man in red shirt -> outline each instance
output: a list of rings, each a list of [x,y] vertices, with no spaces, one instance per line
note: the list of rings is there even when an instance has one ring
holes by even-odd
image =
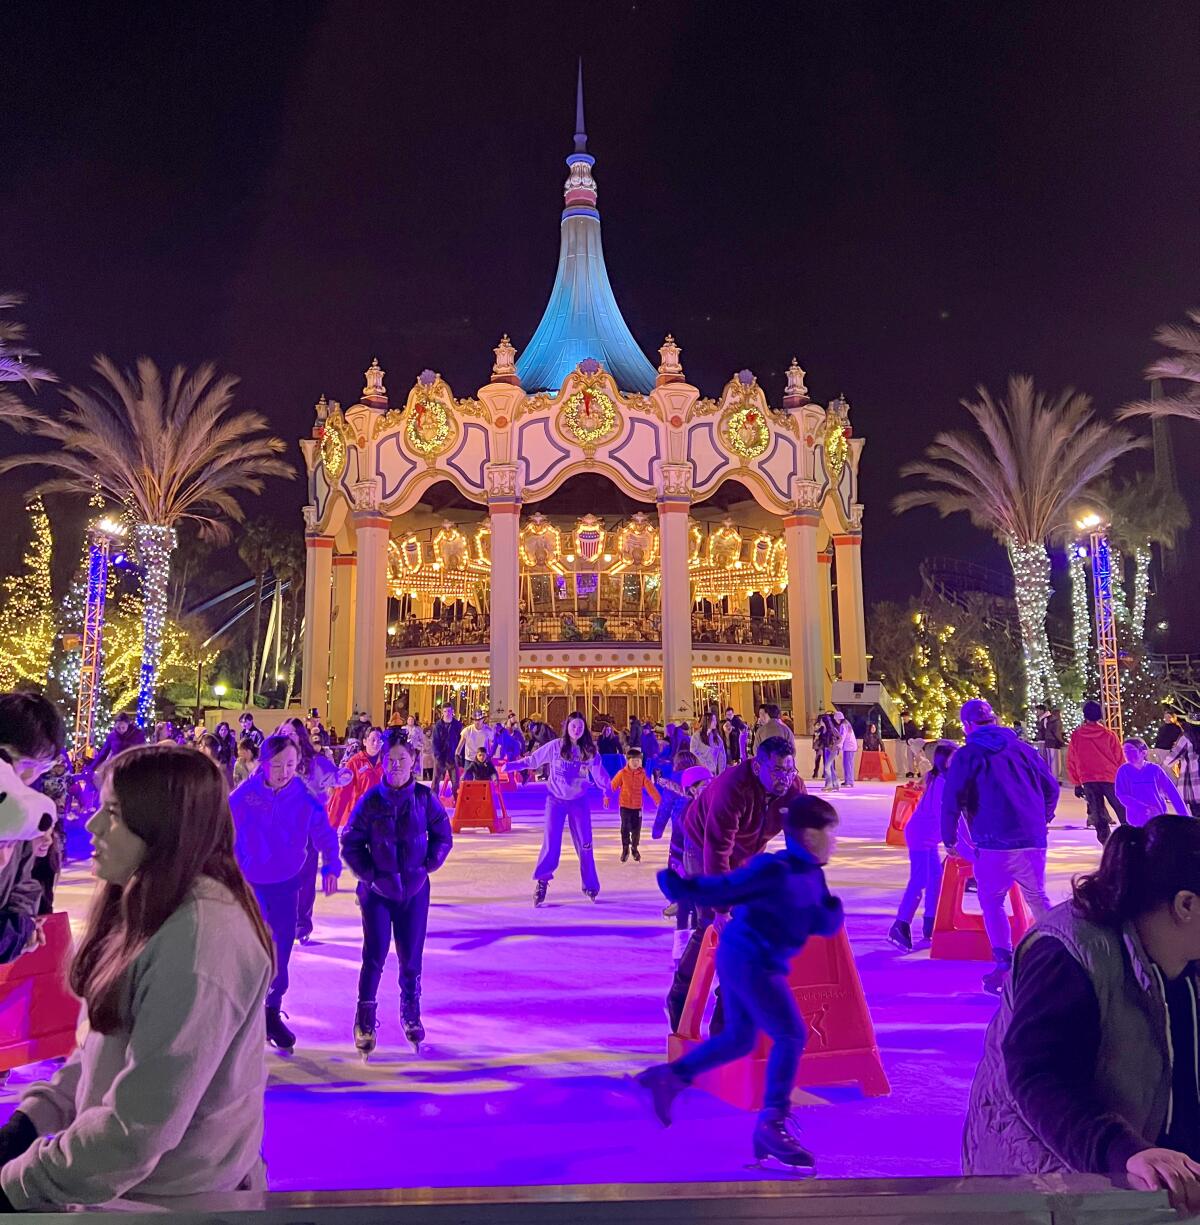
[[[737,868],[759,852],[782,830],[783,813],[791,798],[806,791],[795,766],[794,746],[782,737],[772,736],[760,742],[751,758],[725,770],[693,800],[683,815],[684,843],[683,875],[692,876],[723,874]],[[697,924],[679,961],[666,1003],[672,1032],[677,1030],[705,931],[711,922],[719,933],[729,919],[728,912],[698,909]],[[713,1026],[720,1026],[716,1015]]]
[[[1102,845],[1107,839],[1112,825],[1104,802],[1109,803],[1121,824],[1126,823],[1126,809],[1117,798],[1114,785],[1116,772],[1124,763],[1122,746],[1116,735],[1102,723],[1103,709],[1099,702],[1089,701],[1083,707],[1085,721],[1071,735],[1067,752],[1067,773],[1070,781],[1086,801],[1089,824],[1094,826],[1098,840]]]

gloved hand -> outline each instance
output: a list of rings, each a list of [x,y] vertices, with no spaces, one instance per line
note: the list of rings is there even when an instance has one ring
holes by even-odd
[[[1074,795],[1078,798],[1082,799],[1086,798],[1086,794],[1082,785],[1074,787]]]

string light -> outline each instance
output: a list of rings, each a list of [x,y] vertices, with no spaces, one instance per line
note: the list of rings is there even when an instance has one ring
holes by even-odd
[[[1056,708],[1064,704],[1061,685],[1052,659],[1046,627],[1046,622],[1051,592],[1049,555],[1041,541],[1025,544],[1010,538],[1007,544],[1014,576],[1014,590],[1020,624],[1026,674],[1026,704],[1031,712],[1040,702]]]
[[[1130,614],[1131,634],[1136,644],[1144,640],[1149,588],[1150,565],[1152,555],[1150,546],[1147,541],[1135,550],[1135,568],[1133,597]]]
[[[1129,618],[1129,608],[1125,592],[1124,569],[1124,558],[1118,549],[1110,545],[1111,567],[1111,586],[1114,617],[1118,624],[1125,624]]]
[[[160,525],[138,524],[135,536],[142,573],[142,595],[144,603],[144,640],[137,699],[137,723],[143,728],[152,726],[154,721],[157,680],[162,651],[168,601],[168,587],[171,555],[177,544],[175,528]]]
[[[757,404],[749,403],[743,405],[731,414],[726,425],[726,440],[733,451],[744,458],[752,459],[757,457],[765,451],[770,441],[770,432],[763,418],[763,414]]]
[[[445,407],[436,400],[421,398],[415,401],[405,432],[406,441],[413,450],[424,456],[435,456],[443,449],[450,435],[451,423]]]
[[[55,639],[55,613],[51,584],[51,560],[53,540],[50,522],[40,497],[35,497],[26,507],[32,530],[31,542],[23,558],[23,573],[5,578],[0,588],[4,600],[0,612],[0,687],[8,691],[21,681],[44,685],[49,677],[51,655]]]

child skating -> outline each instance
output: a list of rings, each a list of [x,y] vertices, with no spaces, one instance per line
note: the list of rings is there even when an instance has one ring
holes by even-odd
[[[752,1053],[760,1030],[773,1040],[767,1065],[764,1103],[752,1135],[756,1159],[772,1158],[795,1171],[812,1172],[815,1158],[793,1138],[787,1127],[791,1094],[807,1034],[788,980],[789,964],[811,935],[832,935],[843,925],[842,903],[829,892],[822,870],[836,846],[837,813],[826,800],[801,794],[790,801],[783,815],[784,851],[756,855],[744,865],[728,874],[683,878],[669,868],[657,876],[665,896],[722,908],[735,907],[717,945],[716,968],[721,982],[725,1012],[725,1028],[676,1061],[651,1067],[634,1078],[651,1095],[655,1112],[663,1125],[670,1125],[673,1099],[701,1074]]]
[[[363,930],[363,946],[354,1029],[355,1046],[364,1059],[375,1049],[377,1028],[377,991],[392,940],[399,964],[401,1019],[405,1036],[418,1052],[425,1035],[420,1009],[422,964],[430,900],[429,876],[442,865],[452,846],[451,824],[435,792],[415,780],[415,755],[401,727],[388,731],[383,781],[365,794],[354,809],[342,838],[343,859],[359,879],[357,890]]]
[[[956,746],[941,741],[932,752],[933,763],[924,780],[923,792],[904,831],[910,864],[909,877],[887,938],[907,953],[913,950],[911,927],[923,894],[924,898],[923,934],[926,942],[932,939],[942,873],[942,863],[940,855],[941,819],[946,770]]]
[[[621,826],[622,851],[621,862],[626,862],[631,854],[635,862],[640,862],[641,858],[639,847],[642,822],[642,810],[643,794],[648,793],[657,804],[662,804],[661,794],[643,769],[641,749],[630,749],[627,764],[618,770],[611,783],[612,790],[618,792]]]

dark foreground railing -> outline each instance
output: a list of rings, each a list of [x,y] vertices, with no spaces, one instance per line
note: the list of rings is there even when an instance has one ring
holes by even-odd
[[[1105,1178],[1090,1175],[1052,1176],[1037,1178],[933,1178],[684,1184],[640,1184],[554,1187],[426,1188],[297,1193],[244,1193],[184,1198],[170,1203],[172,1225],[218,1222],[227,1225],[522,1225],[682,1225],[799,1221],[807,1225],[847,1225],[848,1221],[884,1225],[952,1225],[1161,1225],[1176,1220],[1164,1193],[1143,1193],[1117,1189]],[[162,1208],[142,1210],[122,1203],[121,1220],[131,1225],[163,1225]],[[80,1225],[78,1213],[38,1215],[38,1222]]]

